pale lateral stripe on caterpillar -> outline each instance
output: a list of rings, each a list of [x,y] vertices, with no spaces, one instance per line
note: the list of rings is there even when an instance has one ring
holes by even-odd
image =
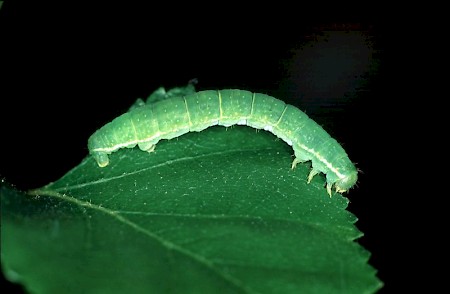
[[[271,132],[293,147],[295,158],[291,165],[293,169],[298,162],[312,161],[312,169],[308,177],[308,183],[317,174],[321,172],[326,175],[327,191],[330,195],[333,186],[337,192],[341,193],[349,190],[357,182],[357,170],[340,144],[334,139],[319,125],[299,109],[280,100],[264,94],[251,92],[244,90],[229,89],[217,91],[208,90],[181,96],[172,97],[133,108],[96,131],[88,140],[89,153],[94,157],[100,167],[106,167],[109,163],[108,155],[122,148],[132,148],[138,145],[141,150],[152,152],[160,139],[171,139],[182,135],[190,131],[201,131],[211,126],[218,125],[227,127],[236,124],[249,126],[258,129],[263,129]]]

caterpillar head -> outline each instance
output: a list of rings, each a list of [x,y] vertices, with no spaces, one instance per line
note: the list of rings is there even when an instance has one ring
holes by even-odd
[[[335,182],[334,186],[336,191],[340,193],[346,192],[347,191],[355,185],[357,181],[358,175],[356,169],[355,171],[350,173],[344,177]]]

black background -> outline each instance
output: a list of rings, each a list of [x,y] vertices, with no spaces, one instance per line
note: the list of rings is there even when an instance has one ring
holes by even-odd
[[[58,179],[87,156],[87,138],[100,126],[126,111],[138,97],[144,98],[159,86],[168,88],[185,85],[190,79],[198,79],[197,90],[235,88],[266,93],[295,105],[306,112],[342,143],[350,157],[362,171],[358,187],[351,191],[349,210],[358,217],[357,226],[365,235],[357,241],[373,254],[369,263],[378,270],[378,276],[386,285],[379,293],[389,292],[399,283],[396,273],[403,266],[393,263],[394,246],[388,232],[398,225],[391,217],[389,207],[395,206],[391,197],[397,197],[389,185],[395,181],[394,174],[385,173],[390,157],[384,152],[383,140],[396,126],[389,123],[393,105],[397,102],[391,95],[391,80],[395,78],[390,48],[391,29],[385,16],[365,8],[358,10],[334,9],[333,17],[323,16],[322,10],[280,4],[245,8],[237,4],[171,4],[139,5],[109,2],[105,5],[77,2],[47,4],[39,1],[32,3],[6,1],[0,11],[0,101],[1,129],[0,176],[20,189],[36,188]],[[362,48],[357,40],[333,43],[333,35],[347,33],[368,41]],[[20,287],[9,285],[14,292],[20,293]],[[345,55],[346,50],[361,53]]]

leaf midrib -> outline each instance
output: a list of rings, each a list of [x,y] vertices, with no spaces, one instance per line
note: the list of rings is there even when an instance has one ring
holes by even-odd
[[[170,160],[148,167],[147,167],[130,172],[115,176],[104,178],[98,180],[80,184],[55,188],[50,189],[56,192],[61,191],[65,191],[84,188],[98,184],[102,184],[113,180],[125,178],[131,176],[152,170],[161,167],[186,161],[194,160],[211,157],[213,156],[228,155],[235,153],[249,152],[262,151],[277,150],[277,148],[271,148],[253,149],[234,149],[229,150],[198,155],[199,156],[188,156],[180,158]],[[69,176],[72,173],[77,171],[78,168],[85,164],[90,160],[86,160],[76,168],[68,172],[65,176]],[[42,190],[46,190],[50,188],[54,183],[45,186],[31,191],[32,194],[35,191]]]

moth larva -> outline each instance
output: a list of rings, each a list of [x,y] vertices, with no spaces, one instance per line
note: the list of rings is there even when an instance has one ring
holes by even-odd
[[[187,91],[187,95],[175,96],[134,107],[128,112],[116,118],[98,130],[89,138],[88,143],[89,152],[95,159],[100,167],[106,167],[109,163],[108,155],[122,148],[132,148],[137,145],[143,151],[152,152],[159,141],[163,139],[171,139],[193,131],[201,131],[211,126],[218,125],[222,126],[245,125],[258,129],[263,129],[272,133],[293,147],[295,158],[290,167],[294,168],[299,162],[312,161],[312,169],[308,177],[308,184],[316,174],[321,172],[326,175],[327,191],[330,196],[333,187],[337,192],[342,193],[349,190],[357,181],[357,170],[340,144],[334,139],[318,124],[297,108],[273,97],[259,93],[254,93],[244,90],[228,89],[216,91],[209,90],[192,93]]]

